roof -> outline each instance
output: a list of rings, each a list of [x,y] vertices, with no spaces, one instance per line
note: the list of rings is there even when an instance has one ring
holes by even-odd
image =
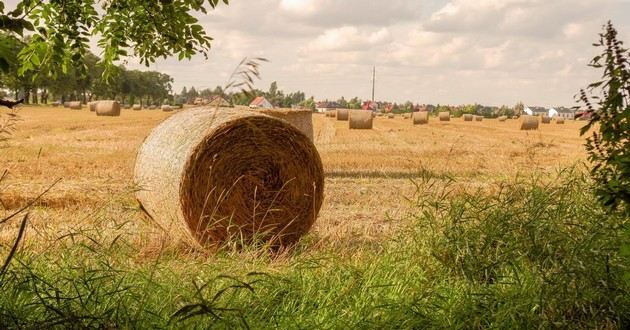
[[[259,106],[266,102],[269,103],[271,103],[265,98],[261,96],[257,96],[250,104],[250,105],[255,106]]]

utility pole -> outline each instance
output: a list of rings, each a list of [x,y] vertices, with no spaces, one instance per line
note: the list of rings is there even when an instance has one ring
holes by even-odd
[[[372,90],[372,102],[376,101],[375,100],[375,67],[374,65],[373,69]]]

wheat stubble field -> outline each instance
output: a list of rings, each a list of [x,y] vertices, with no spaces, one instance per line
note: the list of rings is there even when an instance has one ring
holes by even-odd
[[[313,116],[315,141],[323,161],[326,174],[325,202],[313,232],[315,242],[344,250],[344,246],[383,239],[397,224],[396,219],[406,212],[406,199],[412,197],[416,190],[414,181],[422,176],[451,177],[465,187],[483,187],[491,183],[533,173],[550,173],[584,160],[583,138],[579,136],[580,122],[569,121],[564,125],[542,125],[540,131],[520,132],[518,119],[504,123],[487,119],[482,122],[466,122],[457,118],[445,124],[433,118],[428,126],[415,126],[400,116],[394,119],[376,117],[374,130],[348,130],[348,123],[317,114]],[[43,191],[56,180],[61,180],[37,203],[27,241],[33,249],[48,248],[35,243],[42,238],[49,240],[65,235],[78,228],[91,228],[94,221],[112,220],[125,222],[124,231],[134,237],[138,245],[153,245],[146,241],[154,229],[145,219],[134,198],[133,169],[137,149],[153,127],[171,114],[158,111],[124,111],[121,117],[98,117],[86,110],[76,111],[59,108],[27,107],[20,109],[17,133],[1,149],[1,169],[8,171],[0,199],[5,212],[19,208]],[[16,228],[3,228],[2,240],[12,236],[7,232]]]

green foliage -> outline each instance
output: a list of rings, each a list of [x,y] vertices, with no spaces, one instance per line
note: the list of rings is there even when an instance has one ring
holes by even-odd
[[[597,195],[603,204],[614,209],[618,207],[625,207],[626,211],[630,216],[630,59],[630,52],[623,47],[623,43],[617,38],[617,32],[610,22],[604,28],[604,32],[600,34],[600,41],[593,46],[604,48],[601,54],[597,56],[591,61],[590,66],[597,69],[603,69],[604,73],[601,80],[591,84],[586,91],[582,89],[578,98],[583,104],[585,113],[591,114],[592,118],[582,130],[583,135],[592,129],[596,129],[592,136],[588,138],[587,147],[590,161],[594,164],[591,173],[597,185]]]

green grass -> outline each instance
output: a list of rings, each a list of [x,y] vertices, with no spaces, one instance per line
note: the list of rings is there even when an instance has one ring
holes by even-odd
[[[0,280],[0,328],[50,328],[366,328],[384,329],[417,328],[626,328],[630,326],[630,281],[623,276],[628,273],[629,257],[620,253],[629,219],[619,215],[609,216],[594,204],[588,180],[577,171],[564,171],[551,180],[536,178],[518,179],[482,190],[463,191],[450,183],[428,178],[417,182],[418,192],[412,201],[415,211],[402,220],[408,225],[394,237],[350,252],[311,250],[310,246],[316,237],[308,237],[293,252],[277,257],[253,251],[223,252],[211,257],[191,256],[167,251],[152,260],[137,262],[135,247],[127,242],[128,237],[108,238],[99,235],[103,228],[62,238],[55,243],[61,246],[37,255],[23,249]]]

